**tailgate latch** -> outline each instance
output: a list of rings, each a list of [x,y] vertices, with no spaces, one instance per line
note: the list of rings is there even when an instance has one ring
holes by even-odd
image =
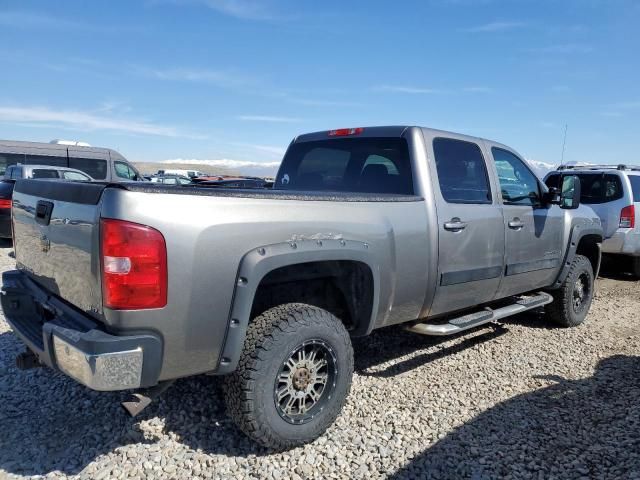
[[[44,225],[49,225],[51,218],[52,212],[54,205],[53,203],[48,201],[41,200],[36,203],[35,221],[39,224]]]

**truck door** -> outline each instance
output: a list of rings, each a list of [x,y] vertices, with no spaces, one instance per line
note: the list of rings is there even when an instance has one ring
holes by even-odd
[[[433,160],[435,164],[435,174],[432,178],[435,195],[438,224],[438,284],[431,310],[432,315],[473,306],[490,301],[495,297],[502,277],[504,256],[504,221],[499,203],[492,191],[492,177],[488,174],[487,165],[480,146],[473,142],[455,138],[435,137],[431,143]]]
[[[500,184],[505,226],[505,277],[499,289],[499,297],[521,293],[551,284],[561,265],[563,226],[563,212],[559,207],[543,205],[541,183],[525,162],[512,152],[497,146],[490,146]]]

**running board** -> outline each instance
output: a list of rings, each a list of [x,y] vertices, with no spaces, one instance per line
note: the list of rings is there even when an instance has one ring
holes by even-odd
[[[553,297],[545,292],[538,292],[534,294],[512,297],[514,301],[512,304],[496,309],[486,308],[481,311],[468,314],[450,320],[446,324],[438,324],[420,323],[407,327],[407,330],[416,333],[426,335],[443,336],[455,334],[484,324],[492,322],[548,304],[553,301]]]

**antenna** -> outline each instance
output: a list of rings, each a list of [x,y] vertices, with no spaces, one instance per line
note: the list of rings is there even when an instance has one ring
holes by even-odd
[[[564,157],[566,144],[567,132],[568,128],[568,124],[565,124],[564,135],[562,149],[561,157],[561,161],[560,165],[561,167],[564,163]]]

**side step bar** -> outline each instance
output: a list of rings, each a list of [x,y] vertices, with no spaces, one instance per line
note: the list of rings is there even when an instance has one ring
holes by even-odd
[[[487,323],[494,322],[507,317],[551,303],[554,299],[550,294],[543,292],[538,292],[534,294],[513,297],[513,303],[509,305],[496,309],[486,308],[481,311],[468,314],[450,320],[446,324],[438,324],[420,323],[409,326],[406,330],[416,333],[426,335],[443,336],[455,334]]]

